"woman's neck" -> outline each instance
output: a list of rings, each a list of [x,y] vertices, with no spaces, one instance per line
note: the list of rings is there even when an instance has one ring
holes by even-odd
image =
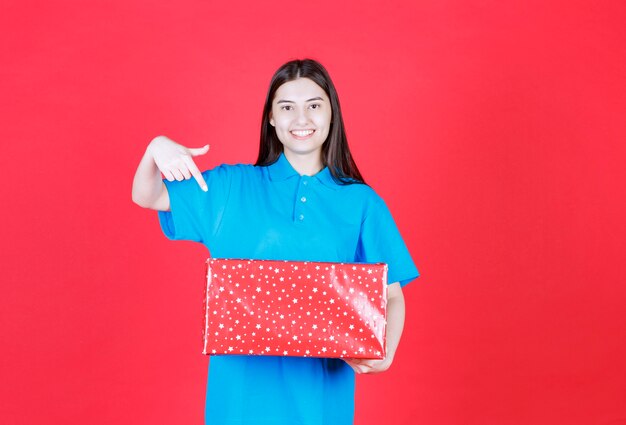
[[[307,154],[298,154],[285,150],[284,152],[285,156],[293,168],[301,175],[313,176],[323,169],[323,165],[320,152],[318,152]]]

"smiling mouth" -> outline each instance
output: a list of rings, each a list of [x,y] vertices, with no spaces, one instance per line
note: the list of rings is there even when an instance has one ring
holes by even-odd
[[[314,130],[293,130],[289,132],[297,138],[306,138],[313,134],[314,132]]]

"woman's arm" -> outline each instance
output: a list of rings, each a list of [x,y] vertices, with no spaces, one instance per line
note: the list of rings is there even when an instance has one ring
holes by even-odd
[[[168,181],[189,179],[193,176],[203,190],[207,192],[207,185],[199,170],[191,157],[206,154],[209,148],[208,144],[202,148],[187,148],[175,142],[164,136],[158,136],[150,142],[141,160],[134,177],[132,191],[132,200],[141,207],[164,211],[169,210],[169,198],[167,190],[162,180],[161,173]]]
[[[399,282],[388,285],[387,318],[386,338],[387,344],[387,350],[386,357],[381,360],[349,359],[344,360],[354,369],[355,373],[379,373],[387,370],[391,365],[400,340],[403,329],[405,317],[405,306],[403,294]]]

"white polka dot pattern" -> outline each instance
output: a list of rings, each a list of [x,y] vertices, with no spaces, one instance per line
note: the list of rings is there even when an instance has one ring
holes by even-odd
[[[387,287],[387,264],[375,264],[221,259],[209,258],[207,262],[207,282],[205,296],[204,354],[230,354],[344,358],[382,359],[385,355],[385,342]]]

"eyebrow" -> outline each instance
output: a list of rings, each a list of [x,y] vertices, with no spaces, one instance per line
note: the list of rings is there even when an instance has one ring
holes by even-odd
[[[315,97],[310,99],[309,99],[304,102],[308,102],[315,101],[319,100],[321,101],[325,100],[320,97]],[[280,100],[276,103],[295,103],[295,102],[288,100]]]

